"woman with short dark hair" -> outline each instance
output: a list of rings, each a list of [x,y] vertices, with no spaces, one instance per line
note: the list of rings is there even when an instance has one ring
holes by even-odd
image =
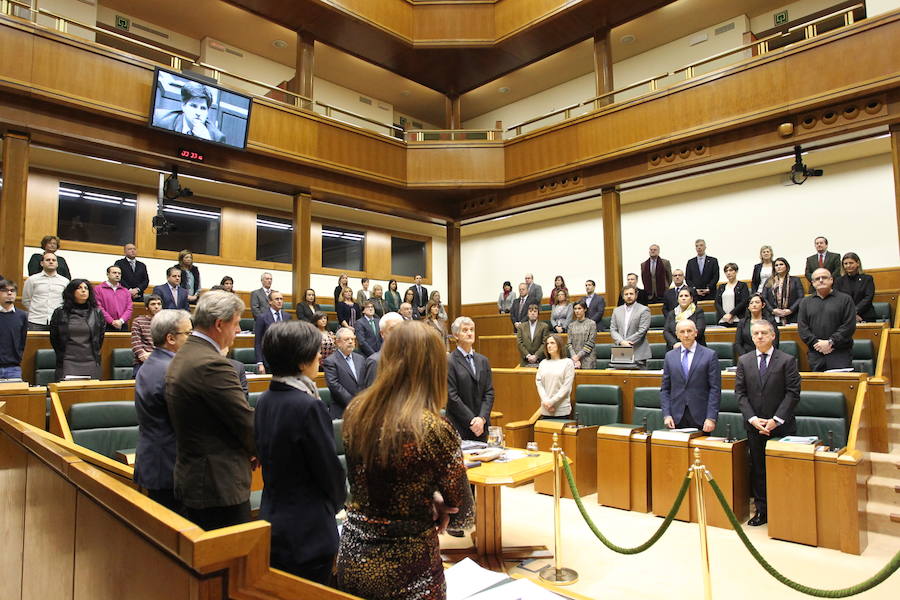
[[[735,327],[741,315],[745,312],[750,294],[747,284],[737,279],[738,266],[733,262],[728,262],[723,269],[727,280],[717,286],[715,298],[716,316],[718,324],[729,327]]]
[[[298,319],[315,325],[315,314],[321,309],[317,301],[316,292],[311,288],[305,289],[303,300],[297,304],[295,312]]]
[[[71,274],[65,258],[58,253],[61,246],[59,238],[54,235],[48,235],[43,237],[40,244],[42,251],[33,254],[30,258],[27,267],[29,276],[42,272],[41,260],[42,262],[44,252],[53,252],[57,258],[57,273],[63,277],[71,280]]]
[[[339,538],[334,516],[342,509],[346,496],[345,474],[337,455],[331,418],[325,405],[319,398],[314,380],[318,370],[321,335],[311,324],[299,321],[280,321],[269,327],[262,342],[262,351],[273,377],[268,391],[262,393],[255,410],[255,431],[257,454],[262,470],[264,484],[259,517],[271,523],[270,563],[272,567],[324,584],[329,583]]]
[[[848,252],[842,256],[842,275],[834,278],[834,289],[847,294],[852,298],[856,307],[856,322],[875,321],[877,317],[872,303],[875,295],[875,286],[873,276],[864,273],[859,256],[853,252]]]
[[[59,382],[69,376],[87,376],[93,379],[101,379],[101,350],[105,333],[106,324],[102,313],[97,306],[93,288],[86,279],[76,279],[68,283],[63,292],[63,305],[55,309],[50,319],[50,342],[56,354],[56,378]]]

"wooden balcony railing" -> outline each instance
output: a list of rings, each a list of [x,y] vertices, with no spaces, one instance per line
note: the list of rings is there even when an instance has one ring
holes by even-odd
[[[405,142],[445,142],[449,141],[453,142],[492,141],[502,141],[502,130],[486,129],[467,129],[463,130],[459,129],[447,129],[431,130],[418,129],[414,130],[407,130],[404,135]]]

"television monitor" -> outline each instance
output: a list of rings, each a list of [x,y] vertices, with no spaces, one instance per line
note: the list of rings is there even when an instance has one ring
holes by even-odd
[[[150,126],[157,129],[173,132],[188,138],[199,139],[234,148],[244,149],[246,145],[251,104],[251,98],[183,74],[157,68],[154,77],[153,95],[150,113]]]

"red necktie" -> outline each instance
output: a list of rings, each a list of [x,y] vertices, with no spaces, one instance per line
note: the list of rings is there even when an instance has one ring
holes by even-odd
[[[823,255],[821,254],[819,254],[819,259],[818,264],[819,268],[823,268],[824,266],[824,262]]]

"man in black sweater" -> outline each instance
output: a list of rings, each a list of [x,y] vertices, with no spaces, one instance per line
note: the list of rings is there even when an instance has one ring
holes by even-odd
[[[852,356],[853,337],[856,327],[856,311],[855,304],[849,295],[833,290],[833,276],[827,268],[817,268],[812,274],[812,282],[815,292],[801,301],[798,316],[798,330],[800,338],[807,345],[809,366],[812,371],[825,371],[835,369],[848,369],[852,367]]]
[[[27,330],[27,312],[16,310],[14,304],[18,285],[11,281],[0,279],[0,379],[21,379],[21,362],[25,346]]]

